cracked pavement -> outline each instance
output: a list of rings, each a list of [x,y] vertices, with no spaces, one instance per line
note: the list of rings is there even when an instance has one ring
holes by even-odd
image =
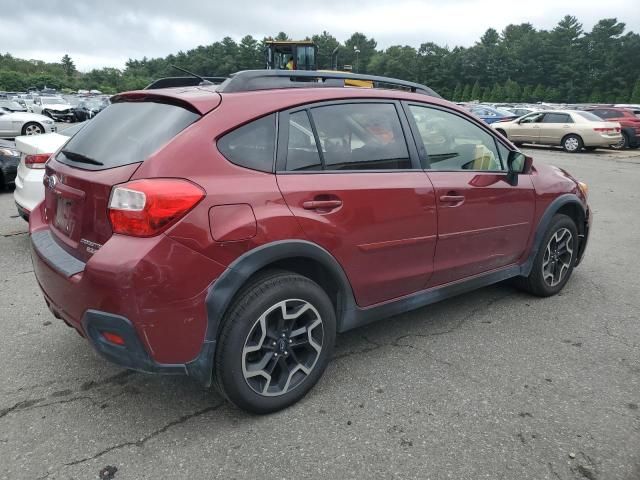
[[[48,313],[32,272],[25,223],[16,216],[11,192],[0,192],[0,256],[2,343],[0,350],[0,479],[146,479],[169,478],[210,479],[276,478],[293,479],[339,478],[500,479],[640,479],[640,262],[637,251],[640,234],[640,151],[569,155],[553,149],[529,148],[536,161],[559,165],[589,184],[595,223],[586,257],[561,295],[547,299],[533,298],[502,283],[338,336],[334,357],[321,381],[303,401],[283,412],[263,417],[248,415],[230,406],[214,391],[206,391],[187,378],[151,376],[122,370],[99,358],[76,333]]]

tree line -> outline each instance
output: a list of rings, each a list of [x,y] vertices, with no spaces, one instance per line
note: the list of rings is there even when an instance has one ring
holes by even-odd
[[[444,97],[454,101],[529,102],[601,102],[640,103],[640,35],[626,29],[626,25],[615,18],[602,19],[587,32],[576,17],[567,15],[551,30],[537,29],[529,23],[507,25],[501,33],[490,27],[472,47],[451,47],[429,42],[417,47],[397,45],[379,50],[375,39],[357,32],[341,43],[327,31],[306,38],[314,41],[318,47],[318,69],[332,69],[332,52],[338,47],[338,66],[351,65],[354,71],[404,79],[428,85]],[[176,65],[204,76],[225,76],[238,70],[264,68],[264,42],[272,37],[259,40],[248,34],[238,42],[229,37],[217,42],[161,58],[128,59],[124,69],[106,67],[85,72],[78,71],[68,54],[58,63],[19,59],[8,53],[0,56],[0,90],[21,91],[31,87],[41,88],[45,86],[60,89],[98,89],[108,93],[141,88],[160,77],[182,75],[170,66]],[[281,40],[291,39],[281,31],[274,39]]]

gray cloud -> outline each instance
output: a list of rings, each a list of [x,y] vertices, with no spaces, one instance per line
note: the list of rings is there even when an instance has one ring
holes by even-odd
[[[101,1],[79,0],[3,0],[0,21],[0,50],[21,57],[57,61],[67,52],[81,69],[105,66],[122,67],[127,58],[157,57],[211,43],[229,35],[237,40],[248,33],[258,38],[284,31],[293,37],[300,38],[326,30],[342,41],[356,30],[376,39],[381,48],[396,44],[418,45],[428,41],[449,45],[472,45],[489,26],[500,30],[510,23],[532,22],[536,28],[551,28],[567,13],[577,16],[588,30],[599,18],[616,17],[634,31],[640,31],[640,11],[636,0],[610,0],[606,2],[594,0],[538,0],[534,2],[514,2],[510,0],[422,0],[368,1],[340,0],[254,1],[240,0],[221,2],[186,0],[117,0]]]

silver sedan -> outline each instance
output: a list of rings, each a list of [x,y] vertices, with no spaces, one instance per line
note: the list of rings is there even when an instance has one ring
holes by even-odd
[[[55,132],[56,129],[53,120],[45,116],[37,114],[25,112],[11,112],[0,107],[0,138],[13,138],[22,135],[33,135],[45,133]]]

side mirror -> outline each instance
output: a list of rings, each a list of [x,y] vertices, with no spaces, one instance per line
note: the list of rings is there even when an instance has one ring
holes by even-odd
[[[508,183],[514,186],[518,185],[518,174],[530,174],[532,168],[533,158],[525,155],[523,153],[516,151],[510,151],[507,161],[508,172],[507,177]]]

